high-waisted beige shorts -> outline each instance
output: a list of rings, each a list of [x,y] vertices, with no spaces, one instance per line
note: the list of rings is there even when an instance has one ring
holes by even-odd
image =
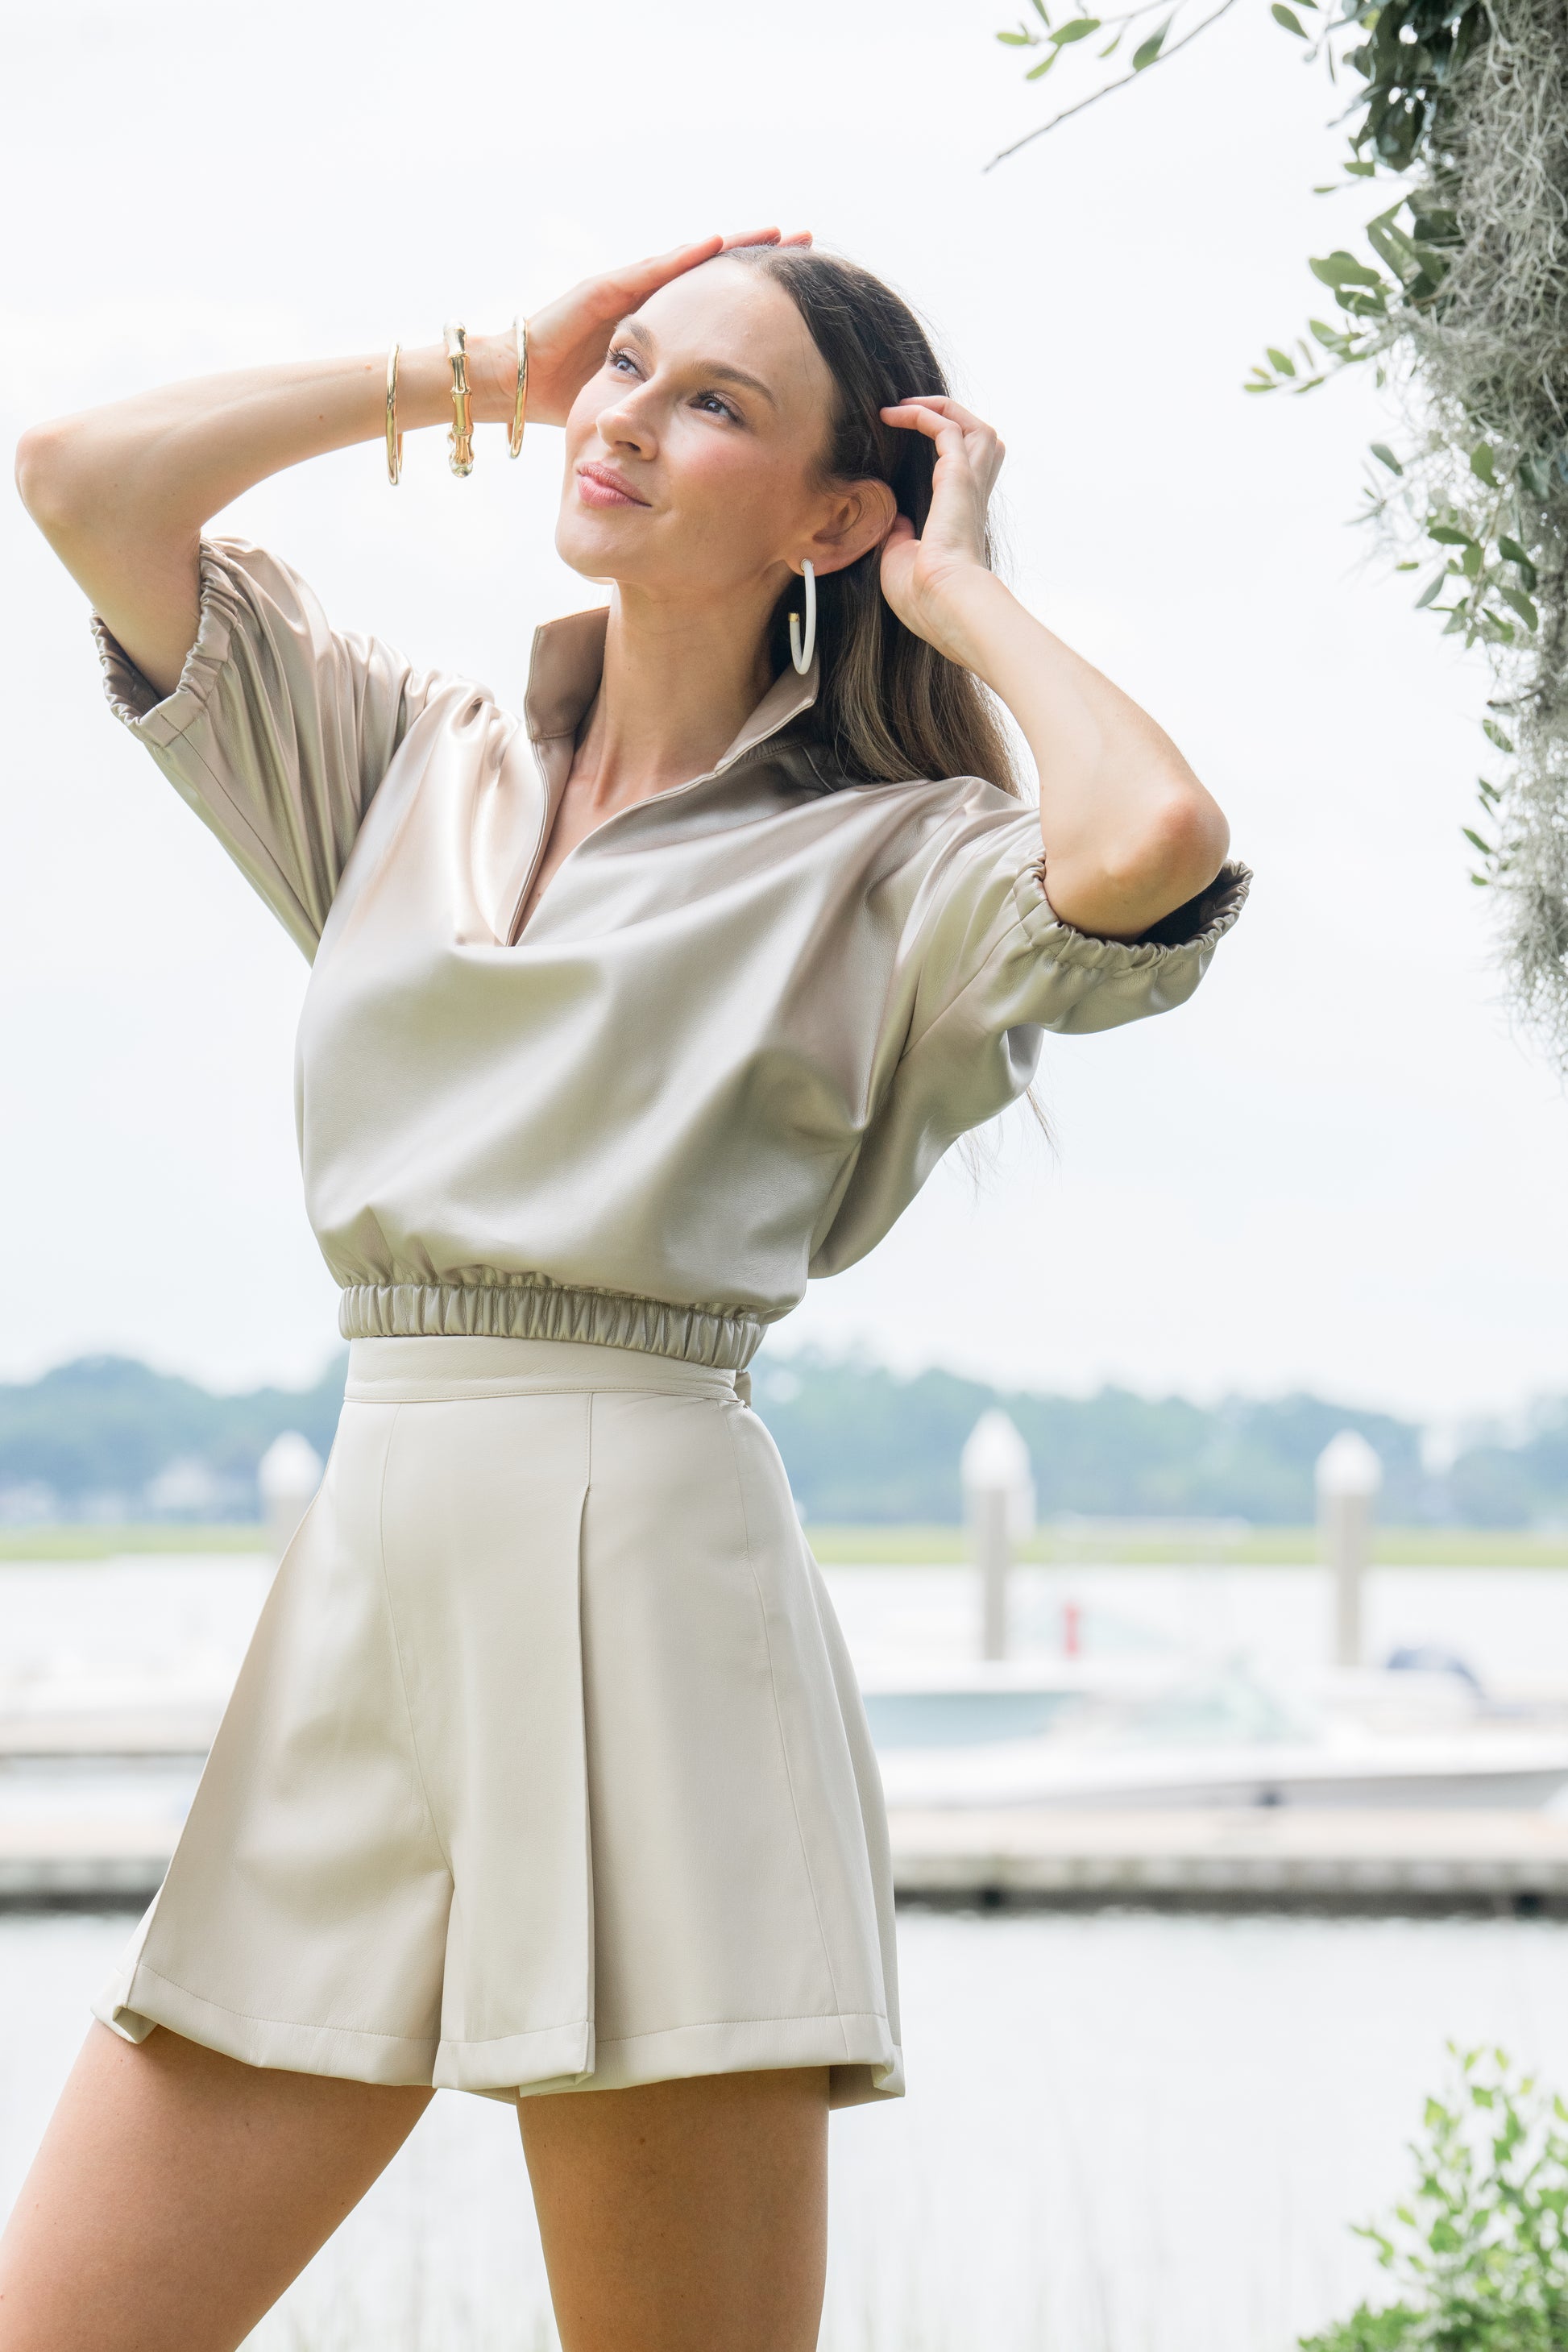
[[[279,1569],[167,1877],[95,2014],[132,2041],[158,2024],[250,2063],[387,2084],[432,2084],[505,2096],[765,2068],[827,2065],[837,2105],[900,2091],[890,1877],[879,1784],[852,1670],[771,1439],[726,1372],[629,1351],[568,1342],[412,1338],[353,1342],[344,1409],[322,1486]]]

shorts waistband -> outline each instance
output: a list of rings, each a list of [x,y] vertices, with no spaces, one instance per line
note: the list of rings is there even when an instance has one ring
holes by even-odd
[[[348,1286],[341,1293],[339,1320],[342,1336],[351,1341],[374,1339],[483,1339],[573,1343],[647,1354],[723,1370],[744,1370],[764,1335],[762,1318],[754,1312],[680,1306],[645,1297],[563,1286],[534,1275],[492,1281]]]
[[[515,1395],[614,1391],[670,1394],[724,1402],[749,1400],[748,1376],[635,1349],[567,1341],[465,1337],[356,1338],[351,1341],[345,1402],[388,1403],[460,1401]]]

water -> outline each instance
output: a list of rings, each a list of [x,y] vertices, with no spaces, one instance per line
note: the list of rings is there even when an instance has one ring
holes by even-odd
[[[940,1913],[909,1909],[900,1917],[910,2098],[834,2119],[834,2231],[825,2346],[837,2352],[1287,2352],[1299,2333],[1348,2309],[1377,2275],[1348,2223],[1385,2210],[1408,2180],[1404,2147],[1443,2071],[1445,2041],[1498,2041],[1568,2088],[1568,1926],[1546,1920]],[[442,2094],[389,2172],[252,2340],[259,2352],[456,2352],[553,2343],[514,2120],[498,2103]],[[267,1580],[259,1562],[226,1560],[0,1568],[0,1679],[36,1696],[154,1686],[196,1697],[231,1675]],[[1328,1598],[1311,1571],[1096,1570],[1026,1571],[1017,1612],[1026,1645],[1053,1647],[1065,1599],[1079,1606],[1088,1650],[1174,1648],[1286,1665],[1324,1654]],[[0,1916],[0,1999],[13,2029],[0,2041],[0,2198],[14,2194],[85,2024],[85,2004],[129,1931],[125,1916]],[[1370,1580],[1373,1654],[1400,1639],[1456,1648],[1487,1675],[1524,1674],[1568,1656],[1568,1573],[1382,1570]],[[967,1650],[973,1637],[973,1590],[961,1571],[836,1570],[834,1591],[858,1656],[884,1669]],[[133,1776],[132,1784],[175,1806],[184,1790]]]
[[[843,2112],[833,2120],[833,2242],[825,2345],[836,2352],[1285,2352],[1299,2332],[1350,2307],[1375,2275],[1347,2222],[1387,2208],[1408,2179],[1402,2149],[1442,2071],[1444,2038],[1497,2039],[1568,2084],[1567,1928],[1552,1922],[937,1914],[910,1910],[900,1920],[911,2095],[901,2104]],[[258,2352],[429,2352],[554,2342],[513,2117],[498,2103],[443,2093],[381,2182],[252,2340]],[[127,1932],[124,1918],[16,1916],[0,1921],[0,1999],[12,2023],[0,2059],[0,2198],[13,2195],[84,2025],[83,2004]]]

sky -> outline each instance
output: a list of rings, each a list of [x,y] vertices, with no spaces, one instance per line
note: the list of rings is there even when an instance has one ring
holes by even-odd
[[[60,0],[8,19],[0,135],[0,409],[7,429],[165,379],[246,362],[436,340],[447,317],[499,328],[588,272],[716,227],[802,224],[898,284],[934,324],[960,390],[1007,442],[1002,518],[1017,593],[1160,719],[1227,809],[1255,895],[1195,999],[1174,1014],[1097,1038],[1047,1039],[1040,1075],[1052,1142],[1009,1118],[980,1178],[949,1165],[868,1262],[813,1289],[777,1338],[1042,1388],[1267,1394],[1300,1387],[1444,1423],[1518,1412],[1533,1394],[1568,1390],[1568,1108],[1558,1078],[1513,1035],[1500,1001],[1487,896],[1468,884],[1466,849],[1487,684],[1352,529],[1370,438],[1398,436],[1373,386],[1346,381],[1295,403],[1242,394],[1247,366],[1323,302],[1304,259],[1350,237],[1370,198],[1310,194],[1338,167],[1337,97],[1253,0],[1184,56],[987,174],[986,159],[1049,110],[994,38],[1005,0],[794,0],[786,9],[468,0],[455,18],[392,0],[272,0],[267,11],[143,0],[134,9]],[[12,653],[0,820],[0,1211],[8,1242],[0,1379],[111,1349],[226,1386],[310,1377],[335,1347],[335,1298],[300,1208],[289,1074],[305,964],[100,700],[81,598],[14,502],[0,501],[0,621]],[[513,467],[493,428],[467,482],[448,475],[441,435],[413,436],[396,494],[372,444],[264,484],[222,520],[279,551],[314,583],[333,618],[519,696],[533,624],[595,599],[552,551],[560,436],[537,427]]]

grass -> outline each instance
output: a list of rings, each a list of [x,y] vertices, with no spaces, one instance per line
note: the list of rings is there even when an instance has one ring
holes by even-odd
[[[1169,1526],[1107,1523],[1044,1528],[1016,1548],[1019,1560],[1047,1564],[1296,1566],[1316,1564],[1321,1557],[1317,1531],[1312,1527]],[[1390,1528],[1377,1531],[1373,1557],[1378,1565],[1429,1567],[1568,1567],[1568,1537],[1505,1530]],[[959,1564],[970,1558],[964,1529],[940,1526],[813,1526],[806,1528],[815,1554],[825,1566]]]
[[[1017,1549],[1020,1560],[1046,1564],[1289,1566],[1315,1564],[1321,1557],[1316,1531],[1310,1527],[1255,1527],[1229,1524],[1105,1522],[1042,1528]],[[0,1531],[0,1561],[91,1560],[146,1554],[265,1554],[269,1547],[267,1530],[258,1525],[59,1525]],[[1377,1532],[1373,1559],[1384,1566],[1568,1568],[1568,1536],[1476,1529],[1387,1528]],[[806,1530],[816,1557],[825,1566],[959,1565],[970,1557],[963,1528],[936,1525],[813,1525]]]

